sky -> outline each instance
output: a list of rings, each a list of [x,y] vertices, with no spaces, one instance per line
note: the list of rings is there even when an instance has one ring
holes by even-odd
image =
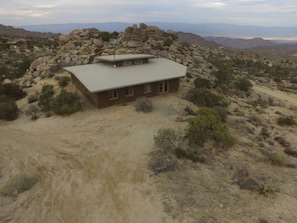
[[[202,23],[228,23],[242,25],[275,26],[297,26],[297,0],[144,0],[64,0],[0,0],[0,24],[14,26],[44,24],[79,23],[121,22],[135,23],[148,22],[173,22],[199,24]]]

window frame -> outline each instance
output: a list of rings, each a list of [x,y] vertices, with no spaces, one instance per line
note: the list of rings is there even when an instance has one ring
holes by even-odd
[[[109,90],[108,92],[108,96],[109,100],[114,100],[118,99],[118,90],[114,89],[116,90]]]
[[[125,92],[125,96],[129,97],[130,96],[134,96],[134,88],[132,87],[126,87]]]
[[[151,83],[146,83],[148,84],[144,84],[144,92],[145,94],[150,93],[152,92],[151,85]],[[148,89],[149,89],[149,90],[148,91]]]

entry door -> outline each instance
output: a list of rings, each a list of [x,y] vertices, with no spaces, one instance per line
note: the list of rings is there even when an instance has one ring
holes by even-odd
[[[159,85],[159,93],[168,93],[169,91],[169,81],[162,81],[164,82],[160,82]]]

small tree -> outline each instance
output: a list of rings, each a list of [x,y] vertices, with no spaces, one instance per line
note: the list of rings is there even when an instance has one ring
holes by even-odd
[[[60,93],[60,94],[53,98],[51,102],[50,101],[50,106],[54,113],[58,114],[59,115],[67,115],[72,114],[82,109],[82,105],[80,101],[80,99],[76,94],[69,92],[65,91],[67,90],[62,89]]]
[[[195,144],[199,146],[203,146],[203,145],[207,140],[212,139],[216,141],[221,143],[223,146],[228,147],[232,146],[234,143],[233,137],[229,133],[228,127],[221,122],[221,118],[215,110],[211,108],[204,107],[199,109],[195,117],[190,119],[189,120],[188,136],[190,143]]]

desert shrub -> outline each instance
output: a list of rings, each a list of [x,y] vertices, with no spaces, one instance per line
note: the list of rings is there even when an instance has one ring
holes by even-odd
[[[277,119],[277,124],[281,126],[286,126],[284,125],[289,126],[296,125],[296,121],[294,120],[293,116],[282,116]]]
[[[39,96],[39,100],[38,105],[41,109],[43,111],[50,111],[51,109],[50,103],[51,103],[54,93],[53,89],[53,85],[44,85],[42,88],[41,95]]]
[[[224,107],[220,106],[214,106],[213,109],[217,112],[220,117],[222,122],[225,122],[227,119],[228,114],[228,110]]]
[[[168,128],[163,128],[158,130],[157,135],[154,136],[154,141],[156,146],[160,148],[163,152],[172,152],[177,146],[178,137],[174,129]]]
[[[195,88],[189,90],[186,95],[186,99],[192,102],[198,106],[207,107],[221,106],[224,107],[228,106],[228,101],[224,98],[218,95],[212,93],[208,90],[204,89],[199,89]]]
[[[252,87],[252,83],[245,77],[240,77],[242,78],[237,79],[234,84],[234,87],[239,90],[242,91],[248,92]]]
[[[187,106],[185,109],[185,111],[186,111],[188,115],[196,115],[196,112],[194,110]]]
[[[189,159],[194,162],[199,162],[204,163],[206,160],[206,158],[198,153],[198,152],[191,149],[189,149],[185,150],[179,147],[174,150],[174,154],[175,154],[177,158],[184,158]]]
[[[173,42],[172,39],[166,39],[168,40],[164,41],[164,45],[170,47]]]
[[[256,126],[258,126],[262,125],[262,121],[258,116],[254,115],[253,115],[247,119],[247,121]]]
[[[55,114],[62,115],[67,115],[72,114],[82,109],[82,105],[80,101],[80,99],[76,94],[69,92],[65,91],[67,90],[62,89],[59,95],[58,95],[52,99],[50,103],[50,107],[53,111]]]
[[[9,84],[0,84],[0,95],[3,94],[7,96],[16,100],[20,99],[26,96],[26,94],[17,84],[11,83]]]
[[[268,129],[263,127],[261,130],[260,135],[262,138],[266,140],[267,139],[270,137],[270,132],[269,134]]]
[[[207,79],[201,77],[197,77],[194,81],[195,87],[198,88],[210,88],[211,86],[211,81]]]
[[[125,106],[127,105],[127,98],[125,97],[121,98],[119,100],[120,105]]]
[[[4,186],[1,190],[1,194],[5,196],[13,196],[23,192],[32,188],[37,181],[37,178],[34,176],[27,174],[20,174],[11,178]]]
[[[1,97],[0,104],[0,119],[6,120],[7,121],[11,121],[17,119],[18,115],[18,111],[19,111],[15,101],[7,98],[5,97]]]
[[[276,189],[275,188],[273,185],[265,183],[260,183],[260,184],[256,186],[255,190],[258,192],[259,192],[260,195],[268,196],[270,194],[274,194]]]
[[[38,114],[39,108],[35,105],[30,105],[28,109],[28,110],[25,111],[25,114],[29,117],[30,117],[31,120],[35,120],[38,119]]]
[[[206,141],[210,139],[214,140],[220,143],[225,147],[231,147],[234,143],[234,138],[230,135],[228,127],[222,123],[221,118],[215,110],[211,108],[204,107],[200,108],[196,114],[196,116],[188,120],[189,124],[187,135],[190,142],[199,146],[203,146]]]
[[[258,186],[259,188],[259,186],[258,182],[254,179],[249,177],[241,179],[238,183],[240,188],[240,189],[251,190],[255,190]]]
[[[64,76],[60,77],[60,78],[58,82],[59,86],[62,87],[66,87],[68,84],[70,80],[71,79],[67,76]]]
[[[290,142],[287,141],[287,140],[280,136],[277,136],[273,139],[275,140],[281,145],[285,147],[290,147],[291,146]]]
[[[153,108],[151,100],[147,99],[149,98],[144,97],[140,97],[136,99],[136,103],[135,106],[136,111],[142,111],[146,113],[151,112]]]
[[[29,95],[27,101],[28,99],[28,103],[33,103],[37,101],[38,101],[38,96],[35,94],[31,94],[33,95]]]
[[[101,32],[100,36],[103,41],[109,41],[109,39],[110,39],[112,35],[108,32]]]
[[[272,164],[279,165],[279,166],[283,166],[285,163],[285,158],[281,155],[277,154],[273,154],[269,157],[272,162]]]

